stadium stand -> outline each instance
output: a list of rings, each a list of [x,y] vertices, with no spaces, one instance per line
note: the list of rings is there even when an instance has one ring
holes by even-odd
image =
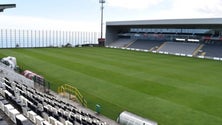
[[[135,41],[136,40],[131,39],[127,39],[121,38],[109,44],[108,46],[111,46],[120,47],[118,48],[122,47],[126,47],[131,43]]]
[[[192,43],[176,42],[166,42],[165,41],[164,46],[160,47],[162,48],[157,51],[161,52],[160,51],[164,52],[168,52],[170,54],[177,54],[177,53],[181,54],[192,55],[195,50],[197,49],[200,44],[196,43]]]
[[[202,47],[203,52],[207,53],[205,55],[205,56],[210,57],[218,57],[222,58],[222,45],[215,45],[209,44],[205,44],[203,48]]]
[[[10,81],[8,78],[4,78],[0,77],[0,109],[14,124],[21,125],[34,125],[32,124],[41,125],[107,125],[109,124],[101,120],[96,116],[85,111],[75,106],[71,103],[67,101],[61,100],[64,99],[56,96],[43,93],[33,88],[19,82]],[[116,124],[111,123],[114,125]]]
[[[128,47],[128,48],[143,49],[149,50],[155,47],[161,46],[160,45],[164,42],[155,41],[141,40],[137,40],[129,46]]]
[[[41,93],[34,89],[18,83],[13,83],[6,81],[0,83],[2,88],[0,89],[2,96],[10,103],[0,104],[5,106],[2,110],[15,124],[19,121],[15,119],[18,117],[16,116],[21,114],[23,115],[31,121],[30,125],[33,123],[36,124],[42,125],[45,120],[51,124],[62,125],[67,123],[68,122],[72,125],[76,124],[85,125],[105,125],[107,124],[94,116],[84,112],[83,111],[78,109],[74,106],[55,97],[54,96]],[[15,95],[20,98],[15,98],[19,101],[14,101],[13,98],[14,100]],[[1,103],[5,102],[2,98]],[[18,110],[14,107],[19,107]],[[19,109],[23,109],[20,112]],[[11,92],[7,91],[10,90]],[[20,122],[22,122],[21,119]],[[19,116],[22,117],[24,116]]]

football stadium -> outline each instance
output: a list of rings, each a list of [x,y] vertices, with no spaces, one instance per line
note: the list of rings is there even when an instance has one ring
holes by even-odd
[[[154,20],[118,21],[107,22],[106,25],[105,39],[99,39],[99,34],[91,32],[47,31],[9,29],[0,29],[0,56],[1,60],[0,65],[0,124],[5,125],[9,124],[16,125],[221,125],[222,121],[222,77],[221,73],[222,69],[222,18],[197,18],[195,19],[176,19]],[[2,6],[2,11],[9,6]]]
[[[221,39],[222,41],[221,34],[221,24],[222,18],[204,18],[202,19],[179,19],[157,20],[153,20],[131,21],[107,22],[106,43],[107,46],[113,46],[123,48],[143,49],[144,50],[155,51],[161,53],[175,54],[192,56],[196,57],[201,56],[208,58],[217,58],[217,59],[221,57]]]

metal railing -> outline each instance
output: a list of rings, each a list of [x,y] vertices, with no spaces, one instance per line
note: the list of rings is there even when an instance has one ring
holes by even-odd
[[[87,44],[98,44],[98,39],[100,34],[97,32],[80,32],[72,31],[52,30],[32,30],[12,29],[0,29],[0,48],[24,48],[43,47],[61,47],[66,45],[69,44],[72,46]]]
[[[65,96],[67,94],[70,96],[68,98],[72,100],[72,96],[75,96],[77,100],[78,101],[85,107],[87,107],[87,101],[85,99],[76,87],[73,86],[68,84],[65,84],[59,87],[58,88],[58,93],[63,96]]]

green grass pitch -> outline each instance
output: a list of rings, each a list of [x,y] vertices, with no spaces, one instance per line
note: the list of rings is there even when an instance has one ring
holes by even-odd
[[[121,111],[126,110],[158,122],[161,125],[222,125],[222,62],[218,61],[176,56],[155,54],[149,53],[115,49],[90,47],[92,48],[49,48],[27,49],[0,49],[0,57],[9,56],[15,56],[19,65],[26,69],[31,70],[39,74],[44,76],[47,80],[51,82],[51,87],[55,92],[58,86],[66,83],[71,84],[79,89],[86,99],[88,103],[88,107],[95,110],[95,104],[100,104],[102,107],[101,113],[115,120]]]

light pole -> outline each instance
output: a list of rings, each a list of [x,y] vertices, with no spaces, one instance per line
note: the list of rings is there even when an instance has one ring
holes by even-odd
[[[103,39],[103,12],[104,6],[103,5],[105,2],[105,0],[99,0],[99,3],[101,3],[101,39]]]

